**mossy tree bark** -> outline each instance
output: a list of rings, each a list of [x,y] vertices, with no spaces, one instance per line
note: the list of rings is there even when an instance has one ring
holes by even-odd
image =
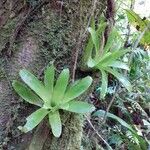
[[[25,118],[37,108],[25,103],[16,95],[11,86],[12,79],[18,79],[18,73],[20,69],[25,68],[33,72],[41,78],[44,69],[46,65],[54,61],[55,65],[59,71],[64,67],[69,67],[71,72],[76,60],[74,58],[77,50],[79,50],[79,54],[82,54],[82,46],[86,39],[80,39],[81,35],[85,30],[88,24],[91,13],[94,7],[94,12],[97,19],[101,13],[105,11],[106,4],[104,0],[67,0],[59,1],[55,0],[47,1],[41,5],[38,0],[15,0],[7,0],[0,3],[0,13],[4,15],[0,19],[0,32],[2,36],[0,38],[0,148],[17,149],[19,150],[27,148],[31,150],[37,149],[31,141],[35,131],[27,134],[23,134],[18,131],[17,126],[25,124]],[[62,136],[58,139],[54,138],[49,131],[46,123],[44,123],[45,131],[42,136],[47,136],[44,141],[46,141],[40,149],[61,150],[76,150],[80,149],[81,144],[83,121],[81,116],[74,114],[63,114],[62,117],[66,121],[63,121],[63,131]],[[78,41],[82,40],[80,46],[77,46]],[[80,61],[82,55],[79,55],[78,62]],[[37,135],[42,132],[36,131]],[[13,44],[11,39],[15,39]],[[94,2],[96,2],[96,7],[94,6]],[[89,96],[87,95],[85,99]]]

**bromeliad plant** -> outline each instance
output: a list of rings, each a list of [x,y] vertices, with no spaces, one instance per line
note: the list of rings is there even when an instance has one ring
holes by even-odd
[[[93,20],[92,26],[88,29],[90,33],[90,38],[87,45],[85,49],[84,60],[83,60],[85,64],[86,61],[86,65],[90,68],[98,70],[101,72],[102,79],[101,82],[102,82],[101,87],[101,98],[103,99],[105,96],[107,92],[108,82],[108,73],[109,73],[116,77],[124,86],[128,91],[131,91],[131,85],[127,78],[122,75],[117,69],[122,69],[129,70],[129,67],[123,61],[119,60],[120,58],[121,57],[125,55],[130,50],[121,49],[120,46],[120,40],[116,39],[119,37],[118,32],[114,29],[108,38],[106,43],[105,45],[104,37],[104,33],[106,25],[107,24],[103,21],[99,24],[98,29],[95,29],[95,24]]]
[[[57,137],[61,136],[62,128],[61,119],[59,111],[62,109],[68,111],[76,113],[83,113],[92,112],[95,108],[94,106],[85,102],[79,101],[75,99],[88,89],[92,82],[92,78],[88,76],[82,79],[75,82],[74,84],[67,86],[69,81],[69,71],[68,69],[64,69],[59,76],[54,86],[54,83],[55,69],[53,65],[52,66],[47,68],[45,72],[44,79],[44,84],[40,81],[31,73],[24,69],[19,72],[20,76],[23,81],[27,84],[27,86],[23,84],[18,81],[13,81],[13,86],[16,92],[26,101],[32,104],[39,106],[40,108],[27,117],[27,121],[24,127],[19,127],[22,131],[26,133],[26,132],[30,131],[34,128],[48,115],[49,119],[49,123],[51,127],[53,135]]]

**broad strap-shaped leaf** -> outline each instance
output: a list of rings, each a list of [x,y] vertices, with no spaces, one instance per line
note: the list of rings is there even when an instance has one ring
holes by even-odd
[[[41,99],[29,89],[30,88],[26,86],[18,81],[14,80],[12,84],[13,87],[18,94],[26,101],[32,104],[42,107],[43,103]]]
[[[90,36],[87,43],[85,48],[84,49],[83,63],[85,63],[85,66],[87,62],[90,57],[91,57],[94,44],[93,45],[92,37]],[[91,19],[91,26],[94,31],[95,29],[95,20],[93,16]]]
[[[54,83],[54,79],[55,71],[54,65],[52,65],[46,69],[44,75],[44,82],[45,86],[48,91],[50,95],[52,95]]]
[[[128,79],[118,72],[117,71],[107,67],[108,68],[104,69],[116,77],[124,86],[130,93],[132,89],[131,83],[128,81]]]
[[[56,112],[50,112],[49,115],[49,123],[51,127],[53,135],[56,137],[60,137],[61,133],[62,133],[62,126],[60,116],[59,111],[54,111]]]
[[[95,29],[96,27],[95,24],[95,19],[93,15],[91,18],[91,25],[92,29],[96,30]]]
[[[60,108],[71,112],[78,113],[84,113],[93,112],[95,109],[94,105],[90,104],[86,102],[78,101],[75,100],[71,101],[63,105],[63,106]]]
[[[93,47],[93,42],[91,37],[90,37],[84,51],[85,51],[84,54],[83,59],[84,63],[87,63],[88,59],[91,58]]]
[[[22,80],[35,92],[36,92],[36,94],[42,98],[44,102],[47,102],[49,98],[49,94],[48,96],[46,89],[45,91],[45,86],[31,73],[28,71],[24,69],[19,72],[21,73],[19,73]]]
[[[92,39],[94,45],[96,50],[96,56],[98,56],[100,45],[99,46],[100,42],[98,36],[95,30],[89,27],[88,30],[90,32]]]
[[[26,125],[25,123],[24,127],[18,127],[19,129],[26,133],[26,132],[30,131],[38,125],[44,118],[44,117],[50,112],[45,109],[41,108],[39,109],[31,114],[32,115],[28,116],[26,120],[27,120]]]
[[[101,70],[102,77],[102,81],[101,90],[100,98],[104,99],[105,95],[106,97],[108,83],[108,74],[103,70]]]
[[[89,76],[86,77],[80,80],[75,82],[74,85],[71,86],[66,92],[63,99],[63,103],[65,103],[76,98],[86,91],[88,89],[92,82],[92,78]]]
[[[140,26],[139,27],[140,32],[142,29],[142,32],[147,25],[146,20],[142,20],[142,18],[137,14],[133,11],[131,10],[126,10],[128,9],[125,10],[128,18],[129,23],[135,27],[136,29],[136,26]]]
[[[51,100],[53,92],[54,82],[55,69],[53,64],[45,70],[44,77],[45,91],[46,89],[49,98],[48,101],[45,102],[44,106],[45,108],[50,107],[51,107]]]
[[[98,59],[93,62],[95,62],[95,66],[93,67],[97,66],[95,67],[100,68],[103,66],[100,64],[104,64],[100,62],[104,62],[102,61],[104,60],[108,57],[112,55],[111,54],[113,53],[109,52],[105,54],[102,55],[104,56],[102,56]]]
[[[117,68],[128,70],[129,70],[129,68],[127,64],[123,62],[119,61],[114,61],[110,63],[109,62],[104,64],[103,63],[103,67],[108,67],[106,66]]]
[[[108,23],[104,22],[100,24],[99,23],[98,28],[96,32],[99,37],[102,33],[106,32],[105,31],[105,27],[106,29],[107,24]]]
[[[110,34],[108,38],[107,42],[104,48],[104,53],[107,53],[109,51],[113,44],[115,39],[116,39],[117,33],[116,29],[113,29],[113,30]]]
[[[127,128],[131,131],[135,133],[135,130],[128,124],[122,119],[117,116],[113,114],[108,112],[107,115],[107,117],[114,119],[117,121],[123,126]],[[106,112],[107,111],[101,110],[96,111],[93,115],[93,116],[104,117],[104,116]]]
[[[125,54],[131,50],[119,50],[115,51],[111,52],[112,53],[106,56],[105,57],[105,58],[100,60],[100,62],[96,65],[99,66],[103,66],[103,64],[109,63],[109,64],[113,62],[114,61],[115,61]]]
[[[52,100],[52,105],[55,105],[61,103],[63,97],[67,87],[69,79],[69,69],[64,69],[59,76],[59,77],[56,82],[56,84],[54,88]]]

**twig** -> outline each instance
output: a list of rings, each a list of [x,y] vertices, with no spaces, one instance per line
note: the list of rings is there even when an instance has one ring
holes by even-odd
[[[85,35],[87,31],[89,26],[90,26],[91,20],[94,15],[94,12],[96,8],[97,0],[94,0],[93,7],[90,17],[87,24],[87,27],[86,27],[84,32],[82,36],[86,36]]]
[[[139,35],[133,46],[132,47],[132,52],[129,58],[128,66],[129,65],[130,66],[132,62],[134,54],[134,50],[138,47],[138,45],[140,42],[145,33],[149,28],[150,26],[150,22],[145,28],[141,34],[140,33],[140,37]],[[127,75],[127,70],[126,73]]]
[[[107,114],[109,111],[111,107],[115,100],[115,99],[118,95],[119,94],[123,92],[125,88],[126,87],[122,88],[119,87],[118,90],[116,90],[107,108],[105,113],[101,124],[104,124],[105,123],[107,118]],[[138,77],[134,80],[133,79],[132,86],[132,87],[136,86],[135,82],[143,76],[141,75]]]
[[[95,12],[97,0],[94,0],[92,12],[88,21],[87,26],[85,29],[85,30],[81,35],[80,33],[80,37],[76,47],[74,56],[75,56],[73,67],[72,74],[72,82],[74,82],[75,78],[76,70],[77,66],[77,62],[79,53],[79,51],[82,41],[83,40],[85,36],[91,21],[92,16],[94,15],[94,10]]]
[[[72,77],[72,82],[76,81],[75,80],[75,77],[77,65],[78,56],[79,54],[79,50],[81,43],[81,41],[79,41],[75,50],[75,54],[74,55],[75,57],[73,66]]]
[[[143,74],[139,76],[134,80],[132,82],[133,87],[135,86],[134,83],[135,85],[137,80],[138,81],[141,77],[142,79]],[[150,70],[149,70],[144,73],[148,73]]]
[[[116,97],[118,94],[119,93],[123,90],[122,89],[121,90],[119,86],[118,88],[115,92],[106,110],[101,124],[104,124],[105,123],[107,118],[107,114],[109,111],[111,107],[114,102]]]
[[[101,135],[100,135],[91,122],[86,115],[86,118],[88,122],[91,127],[95,132],[100,139],[104,142],[109,149],[109,150],[113,150],[111,147]]]
[[[129,38],[131,34],[131,30],[129,21],[128,20],[127,29],[128,30],[127,33],[125,42],[124,47],[128,47]],[[131,10],[133,10],[134,6],[135,0],[131,0],[130,9]]]

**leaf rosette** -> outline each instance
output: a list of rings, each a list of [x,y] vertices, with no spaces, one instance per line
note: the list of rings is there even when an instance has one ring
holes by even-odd
[[[22,83],[18,81],[14,80],[12,85],[17,93],[26,101],[32,104],[39,106],[40,108],[27,117],[27,121],[25,125],[23,127],[19,127],[22,131],[26,133],[26,132],[30,131],[34,128],[47,116],[48,116],[50,125],[52,130],[52,132],[56,137],[60,137],[62,131],[62,127],[60,114],[60,110],[71,111],[69,112],[80,113],[86,113],[91,112],[95,110],[95,107],[91,104],[81,101],[77,101],[76,99],[88,89],[92,82],[92,78],[89,76],[77,81],[74,83],[68,86],[69,78],[69,69],[64,69],[60,74],[56,82],[55,81],[55,69],[53,65],[52,65],[46,69],[44,75],[44,83],[38,80],[38,78],[28,71],[24,69],[20,71],[19,75],[24,82],[25,84]]]

